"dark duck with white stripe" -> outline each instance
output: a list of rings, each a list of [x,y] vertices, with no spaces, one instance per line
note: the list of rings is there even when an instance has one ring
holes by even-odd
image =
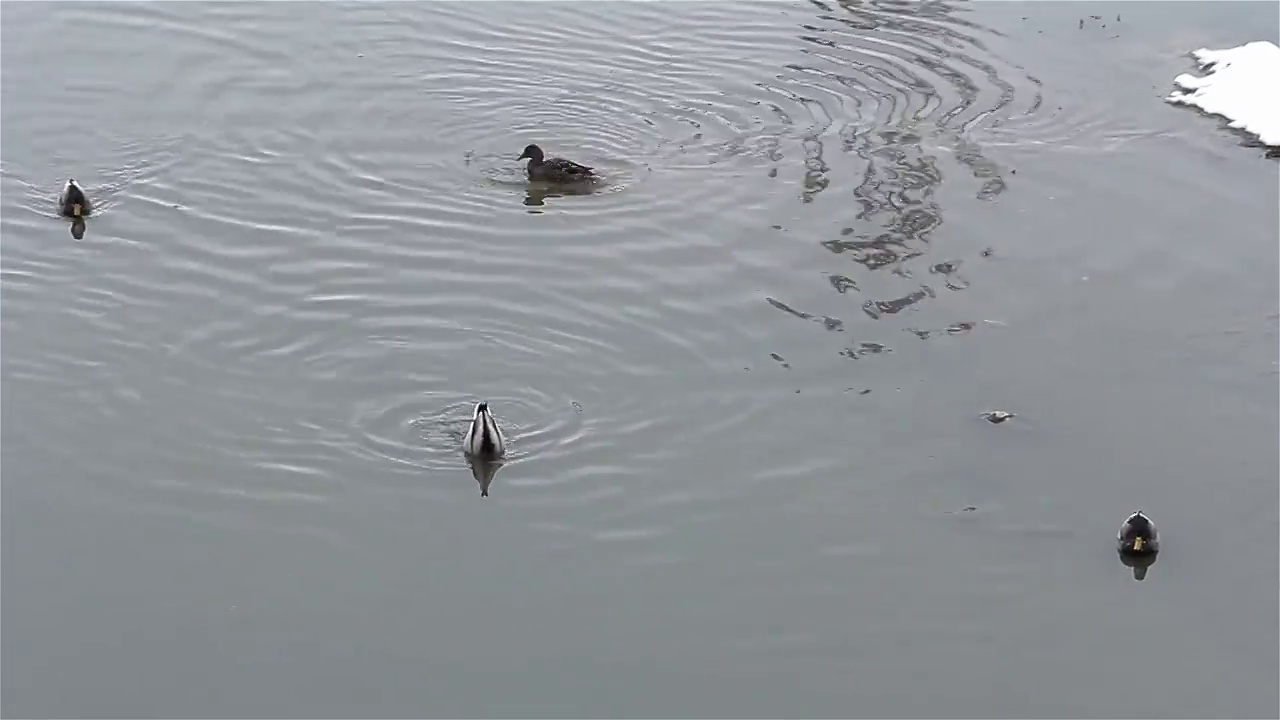
[[[543,181],[555,183],[569,183],[587,181],[595,178],[594,169],[562,158],[546,158],[542,149],[537,144],[529,144],[517,159],[528,159],[527,172],[529,179],[537,181]]]

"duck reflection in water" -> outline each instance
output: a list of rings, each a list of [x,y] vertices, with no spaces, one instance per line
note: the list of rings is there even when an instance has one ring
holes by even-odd
[[[542,207],[546,204],[545,200],[569,196],[578,196],[591,194],[599,189],[587,184],[581,184],[559,185],[537,181],[530,181],[526,188],[526,195],[523,204],[529,207]]]
[[[1145,579],[1149,567],[1155,563],[1158,555],[1153,553],[1144,555],[1120,553],[1119,556],[1122,564],[1132,569],[1135,581],[1141,581]]]
[[[480,486],[481,497],[488,497],[490,487],[495,476],[504,463],[500,460],[493,460],[474,457],[467,457],[474,478]]]

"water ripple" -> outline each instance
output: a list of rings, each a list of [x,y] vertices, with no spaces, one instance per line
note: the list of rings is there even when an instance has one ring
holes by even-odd
[[[945,219],[940,187],[961,177],[974,202],[997,201],[1009,180],[983,152],[980,133],[1016,119],[1029,128],[1043,116],[1039,84],[983,45],[991,35],[949,3],[577,3],[328,5],[259,4],[91,6],[82,15],[51,13],[40,22],[96,24],[87,54],[166,40],[129,84],[90,67],[66,95],[50,95],[50,109],[72,117],[77,103],[100,104],[110,125],[169,130],[121,140],[88,132],[65,147],[27,127],[40,142],[9,153],[0,171],[4,184],[6,338],[28,338],[5,362],[6,377],[74,396],[82,412],[102,422],[133,423],[166,474],[132,480],[165,496],[250,509],[254,503],[327,505],[357,484],[397,491],[451,481],[467,472],[458,447],[473,401],[489,400],[512,438],[510,463],[494,482],[536,508],[616,502],[658,462],[697,455],[711,436],[730,436],[763,423],[780,397],[799,391],[771,379],[748,391],[737,373],[774,349],[775,325],[752,314],[762,303],[828,331],[844,358],[890,357],[880,325],[967,286],[961,253],[930,254]],[[604,182],[591,191],[574,193],[529,185],[515,156],[529,141],[600,169]],[[84,243],[50,241],[53,194],[72,166],[101,204]],[[214,488],[178,480],[182,464],[229,449],[244,472]],[[670,525],[622,513],[622,525],[586,531],[597,541],[642,545],[669,536]],[[809,252],[826,264],[819,281],[797,286],[779,265]],[[801,223],[810,239],[803,248],[781,245],[772,229]],[[770,483],[814,468],[780,460],[759,472]],[[128,474],[129,453],[120,449],[95,465]],[[827,310],[818,296],[850,299],[844,311]],[[39,332],[49,316],[64,324],[59,334]],[[92,359],[72,338],[96,337]],[[152,112],[142,100],[167,98]]]

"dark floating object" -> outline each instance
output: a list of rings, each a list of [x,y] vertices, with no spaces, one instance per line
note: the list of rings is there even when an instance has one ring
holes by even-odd
[[[562,158],[545,158],[543,150],[537,144],[529,144],[517,159],[529,159],[527,166],[528,177],[532,180],[560,183],[579,182],[595,178],[594,169]]]
[[[1140,509],[1128,517],[1122,525],[1117,536],[1117,548],[1120,553],[1130,555],[1153,556],[1159,552],[1159,542],[1158,533],[1154,524]]]
[[[82,187],[73,179],[69,179],[64,186],[59,196],[58,201],[60,213],[65,217],[74,218],[82,218],[87,216],[91,213],[92,207]]]
[[[1158,533],[1153,522],[1139,510],[1128,517],[1122,525],[1117,536],[1117,544],[1118,554],[1122,564],[1132,569],[1134,578],[1137,582],[1145,579],[1149,567],[1153,565],[1158,557],[1159,545]]]
[[[989,422],[993,424],[1001,424],[1014,417],[1015,417],[1015,414],[1005,411],[997,410],[982,412],[981,416]]]

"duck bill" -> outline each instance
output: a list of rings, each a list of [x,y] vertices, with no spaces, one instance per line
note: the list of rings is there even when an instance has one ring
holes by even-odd
[[[1142,551],[1145,544],[1144,538],[1139,537],[1134,540],[1133,546],[1135,551]]]
[[[73,215],[76,217],[80,217],[82,214],[82,204],[78,203],[73,203]]]

